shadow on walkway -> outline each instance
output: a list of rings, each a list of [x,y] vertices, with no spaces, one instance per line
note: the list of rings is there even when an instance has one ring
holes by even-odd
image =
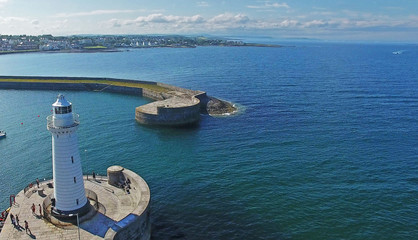
[[[110,228],[116,224],[117,222],[99,212],[94,216],[94,217],[80,224],[80,228],[91,233],[92,234],[102,237],[104,237],[109,228]]]

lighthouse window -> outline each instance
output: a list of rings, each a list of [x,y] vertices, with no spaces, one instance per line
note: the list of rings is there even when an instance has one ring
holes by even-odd
[[[63,108],[63,113],[70,113],[71,111],[71,104],[70,106],[64,107]]]
[[[74,177],[74,183],[76,183],[76,177]]]
[[[71,158],[72,163],[74,163],[74,160],[72,155]]]
[[[76,200],[76,204],[78,205],[79,204],[79,200],[77,198]]]
[[[55,113],[58,114],[64,114],[72,112],[72,106],[70,105],[71,106],[63,107],[56,107],[55,109]]]

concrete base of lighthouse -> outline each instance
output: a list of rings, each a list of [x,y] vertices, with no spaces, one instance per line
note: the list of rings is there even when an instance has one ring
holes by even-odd
[[[91,176],[84,176],[84,181],[89,209],[83,216],[79,216],[80,235],[81,239],[137,239],[146,240],[150,239],[151,234],[150,213],[150,193],[149,188],[145,181],[137,174],[127,169],[123,169],[122,173],[126,179],[130,181],[128,194],[125,187],[121,188],[109,184],[107,176],[96,176],[96,180]],[[11,212],[14,216],[18,215],[22,226],[24,220],[28,221],[32,234],[38,239],[78,239],[78,230],[76,219],[62,219],[56,218],[48,211],[48,207],[50,208],[48,197],[53,195],[52,180],[41,182],[39,189],[35,185],[30,188],[26,188],[16,195],[16,203],[11,208]],[[0,233],[0,239],[27,239],[29,235],[13,226],[9,217]],[[32,214],[30,207],[35,203],[36,209],[35,214]],[[97,195],[97,203],[94,199],[93,193]],[[39,212],[39,203],[42,207],[42,213]]]
[[[61,211],[54,209],[52,205],[47,205],[53,195],[50,195],[44,200],[43,205],[45,210],[45,214],[43,215],[49,215],[49,219],[46,220],[48,220],[53,224],[57,226],[61,226],[62,227],[74,224],[77,224],[77,218],[79,218],[79,222],[81,222],[89,219],[95,215],[98,210],[88,201],[82,208],[78,209],[78,211],[66,212]]]
[[[90,203],[88,201],[85,205],[78,209],[74,211],[61,211],[58,209],[53,208],[53,206],[51,206],[50,214],[54,217],[58,219],[66,220],[67,219],[74,219],[77,215],[80,217],[84,216],[86,214],[92,210],[92,207]]]

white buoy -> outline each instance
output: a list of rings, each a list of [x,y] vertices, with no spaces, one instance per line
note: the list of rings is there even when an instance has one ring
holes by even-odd
[[[86,208],[87,203],[82,172],[81,161],[78,146],[78,141],[76,131],[79,125],[78,115],[72,112],[72,104],[66,100],[64,96],[59,94],[56,101],[52,106],[53,114],[47,117],[47,129],[52,133],[52,153],[53,173],[55,208],[59,213],[67,215],[79,212]]]

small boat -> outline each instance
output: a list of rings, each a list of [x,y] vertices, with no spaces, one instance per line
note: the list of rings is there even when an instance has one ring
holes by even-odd
[[[7,137],[6,136],[6,132],[4,131],[0,131],[0,139],[3,138]]]

